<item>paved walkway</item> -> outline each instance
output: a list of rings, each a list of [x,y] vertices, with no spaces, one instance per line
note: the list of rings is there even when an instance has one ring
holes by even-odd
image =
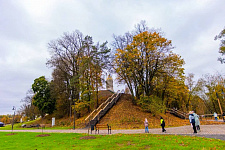
[[[196,133],[198,134],[193,134],[193,130],[191,126],[190,124],[190,126],[186,126],[176,127],[166,128],[167,133],[162,133],[161,128],[159,128],[149,129],[150,134],[165,134],[180,135],[197,136],[209,138],[213,138],[218,139],[225,140],[225,125],[201,125],[201,132]],[[46,133],[88,133],[88,130],[86,129],[65,130],[50,130],[44,129],[43,132]],[[144,129],[128,129],[126,130],[112,130],[112,134],[120,134],[118,133],[127,134],[131,134],[144,133]],[[35,129],[33,130],[13,130],[13,132],[42,132],[42,129]],[[107,130],[99,130],[100,134],[107,134]],[[0,132],[11,132],[11,130],[0,130]],[[92,133],[95,134],[95,132]]]

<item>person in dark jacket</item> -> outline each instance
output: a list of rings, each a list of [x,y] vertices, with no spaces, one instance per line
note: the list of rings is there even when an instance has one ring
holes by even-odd
[[[195,124],[195,120],[194,115],[192,111],[190,111],[189,114],[189,120],[192,125],[194,132],[194,133],[198,133],[197,132]]]
[[[161,116],[160,120],[162,128],[162,132],[166,132],[165,127],[165,122],[163,118]]]
[[[225,121],[225,112],[223,112],[222,116],[224,123]]]

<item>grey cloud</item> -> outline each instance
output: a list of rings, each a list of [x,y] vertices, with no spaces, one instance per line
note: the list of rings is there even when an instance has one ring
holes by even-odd
[[[12,113],[11,107],[15,104],[17,108],[21,105],[20,100],[25,97],[26,92],[31,86],[34,79],[43,75],[50,79],[51,75],[51,69],[48,69],[45,64],[49,54],[47,48],[47,43],[58,38],[65,32],[71,32],[77,29],[84,33],[93,37],[94,41],[105,41],[112,42],[112,34],[120,35],[135,28],[133,26],[141,21],[139,20],[146,20],[150,28],[162,28],[166,38],[170,39],[175,47],[174,51],[183,57],[186,63],[185,68],[185,73],[193,73],[200,78],[202,74],[220,72],[224,66],[217,61],[219,43],[214,41],[214,37],[225,25],[224,9],[225,1],[207,1],[185,0],[181,1],[173,0],[169,1],[165,0],[153,1],[140,0],[140,1],[131,0],[127,1],[108,0],[104,1],[99,0],[95,1],[90,1],[86,0],[82,1],[39,1],[34,4],[39,6],[34,9],[45,7],[43,14],[35,15],[35,11],[29,12],[34,7],[28,4],[24,5],[27,1],[20,0],[16,1],[6,1],[0,0],[0,56],[0,114]],[[29,10],[26,9],[29,5]]]

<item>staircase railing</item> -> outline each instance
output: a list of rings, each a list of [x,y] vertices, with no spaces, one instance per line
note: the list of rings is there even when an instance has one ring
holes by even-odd
[[[170,108],[170,114],[172,114],[178,117],[183,119],[187,119],[188,117],[188,113],[186,113],[182,111],[172,108],[171,110]]]
[[[113,94],[113,95],[106,99],[107,100],[103,102],[98,108],[94,110],[86,117],[85,121],[85,125],[87,125],[94,117],[92,116],[96,116],[97,113],[98,115],[99,110],[100,110],[105,107],[108,103],[109,102],[116,96],[117,96],[117,93],[119,92]]]
[[[122,94],[122,92],[118,91],[114,97],[110,100],[108,100],[105,106],[98,111],[96,115],[91,119],[93,120],[90,120],[90,125],[95,126],[104,115],[109,111],[118,100]]]

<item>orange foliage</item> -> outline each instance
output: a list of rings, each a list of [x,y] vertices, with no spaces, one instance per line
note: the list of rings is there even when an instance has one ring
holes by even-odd
[[[3,119],[2,117],[1,122],[3,122],[5,124],[9,124],[10,122],[10,120],[8,116],[3,116]]]

